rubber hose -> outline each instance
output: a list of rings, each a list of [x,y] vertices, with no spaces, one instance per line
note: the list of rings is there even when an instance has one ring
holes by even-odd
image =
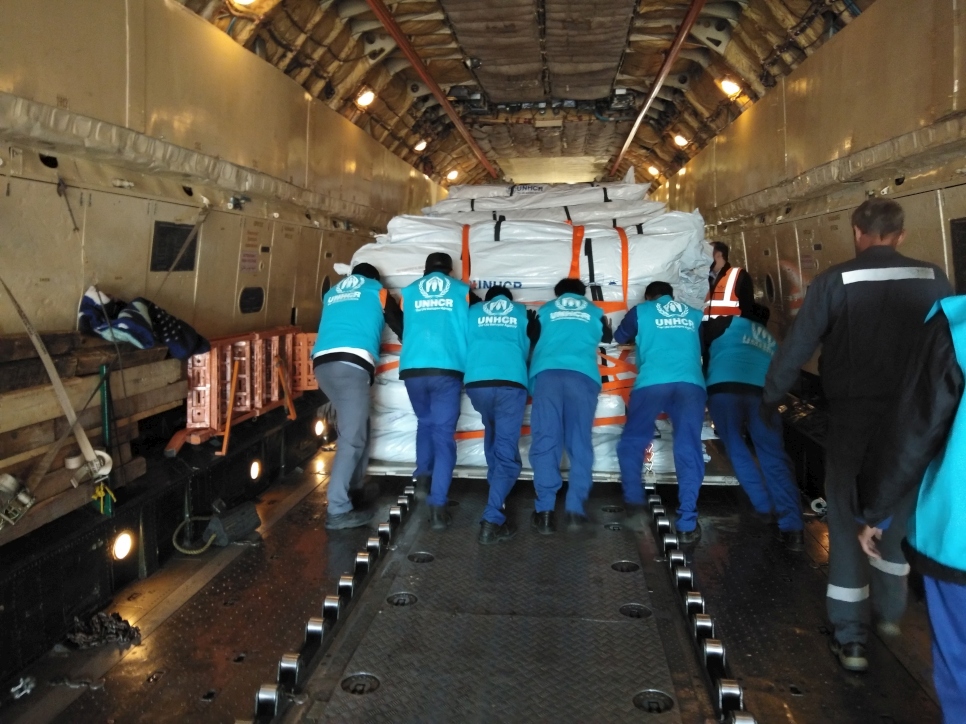
[[[190,549],[182,547],[177,541],[177,535],[189,520],[194,521],[206,521],[210,519],[209,517],[197,516],[193,516],[188,519],[183,520],[177,527],[174,532],[172,538],[172,543],[175,549],[183,554],[192,555],[198,555],[205,552],[213,543],[216,537],[214,533],[202,547],[197,549]]]

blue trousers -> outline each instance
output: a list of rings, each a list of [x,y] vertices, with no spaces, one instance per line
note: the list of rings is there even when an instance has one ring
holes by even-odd
[[[946,724],[966,722],[966,586],[923,576],[928,612],[932,629],[933,677],[935,686]]]
[[[630,505],[644,505],[642,475],[645,452],[653,437],[655,420],[662,411],[667,413],[673,426],[673,455],[678,485],[679,508],[676,529],[682,532],[693,531],[697,524],[697,501],[705,470],[701,432],[703,426],[706,395],[704,387],[690,383],[664,383],[633,389],[629,402],[624,429],[617,447],[617,455],[620,468],[625,502]]]
[[[454,437],[460,412],[461,380],[452,376],[435,375],[405,379],[405,384],[413,409],[417,417],[416,452],[416,476],[431,476],[432,480],[430,493],[427,499],[428,505],[440,507],[447,505],[447,496],[456,462],[456,443]]]
[[[484,452],[488,468],[489,496],[482,520],[501,525],[507,521],[502,508],[522,469],[522,463],[519,448],[519,439],[528,395],[526,389],[510,386],[468,387],[466,391],[475,409],[481,414],[484,427]]]
[[[798,489],[792,475],[791,463],[783,447],[780,417],[776,411],[769,426],[759,416],[760,395],[750,391],[743,393],[714,393],[709,396],[708,408],[718,434],[735,471],[738,481],[758,513],[777,513],[780,531],[797,531],[803,529]],[[746,428],[750,434],[758,460],[757,464],[743,436]]]
[[[563,450],[566,449],[570,464],[568,491],[565,504],[567,512],[585,515],[584,505],[591,488],[594,457],[592,431],[600,384],[583,373],[569,370],[546,370],[537,374],[533,381],[531,415],[532,439],[529,458],[534,474],[534,485],[537,497],[535,507],[536,512],[552,511],[555,507],[556,495],[562,485],[560,466]]]

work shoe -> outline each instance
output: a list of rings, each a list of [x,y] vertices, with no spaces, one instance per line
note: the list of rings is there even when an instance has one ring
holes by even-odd
[[[507,523],[501,525],[488,521],[482,521],[478,540],[481,545],[491,545],[499,542],[508,541],[516,535],[516,529],[512,527]]]
[[[556,529],[553,511],[535,512],[531,515],[531,529],[536,532],[542,535],[551,535],[555,533]]]
[[[841,644],[833,638],[829,645],[832,652],[838,659],[841,666],[849,671],[856,672],[865,672],[868,668],[868,661],[866,657],[866,650],[864,644],[856,642]]]
[[[678,540],[681,545],[689,545],[697,542],[702,538],[702,533],[700,525],[696,525],[694,529],[690,531],[678,531],[677,534]]]
[[[901,629],[898,623],[884,620],[879,620],[876,624],[876,629],[881,638],[896,638],[901,636]]]
[[[430,516],[430,525],[433,530],[446,530],[451,523],[452,519],[445,506],[429,506]]]
[[[798,552],[804,551],[804,536],[802,530],[793,530],[789,531],[780,531],[780,537],[783,544],[789,551]]]
[[[354,509],[343,514],[331,515],[327,515],[325,524],[325,528],[329,530],[335,530],[357,528],[366,526],[372,520],[374,513],[372,510],[364,510]]]
[[[582,532],[588,528],[590,521],[586,515],[571,512],[567,512],[565,517],[566,527],[568,532],[573,533]]]

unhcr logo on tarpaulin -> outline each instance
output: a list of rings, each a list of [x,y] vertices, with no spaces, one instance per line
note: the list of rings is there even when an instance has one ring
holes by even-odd
[[[430,276],[419,280],[418,289],[424,299],[416,300],[414,306],[415,311],[424,311],[439,310],[452,311],[454,304],[454,300],[446,297],[451,287],[451,281],[448,277],[436,276]]]

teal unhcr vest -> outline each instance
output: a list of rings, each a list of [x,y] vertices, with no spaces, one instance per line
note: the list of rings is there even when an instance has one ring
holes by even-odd
[[[702,316],[701,312],[666,295],[654,300],[637,305],[638,331],[636,339],[638,375],[633,388],[670,383],[691,383],[704,388],[705,383],[701,365],[701,349],[699,331]]]
[[[707,382],[708,387],[723,383],[742,383],[764,388],[765,377],[771,360],[777,348],[777,342],[764,326],[741,317],[734,317],[724,333],[711,343]]]
[[[526,310],[523,304],[513,302],[503,296],[498,296],[490,301],[470,306],[467,333],[467,358],[464,384],[494,380],[505,380],[526,387],[528,382],[526,361],[529,350]]]
[[[405,379],[407,370],[424,369],[438,369],[463,373],[465,369],[466,351],[466,337],[469,285],[440,272],[432,272],[406,287],[401,292],[404,318],[402,350],[400,360],[400,377]]]
[[[963,472],[966,468],[966,398],[960,404],[945,446],[927,469],[918,494],[917,503],[909,521],[907,536],[909,544],[920,553],[949,568],[966,570],[966,526],[963,522],[966,511],[966,488],[963,484]],[[955,296],[940,300],[929,314],[927,321],[941,308],[948,318],[957,360],[962,370],[966,370],[966,296]]]
[[[535,347],[531,363],[530,374],[531,381],[540,371],[555,369],[581,372],[594,380],[597,385],[601,386],[601,377],[598,367],[597,347],[601,342],[603,329],[601,320],[604,313],[583,296],[567,293],[543,305],[538,312],[541,327],[539,339]]]
[[[349,275],[332,287],[323,297],[321,321],[312,356],[316,357],[334,349],[362,349],[371,356],[374,363],[378,362],[381,336],[384,323],[384,309],[386,293],[380,282],[358,275]]]

